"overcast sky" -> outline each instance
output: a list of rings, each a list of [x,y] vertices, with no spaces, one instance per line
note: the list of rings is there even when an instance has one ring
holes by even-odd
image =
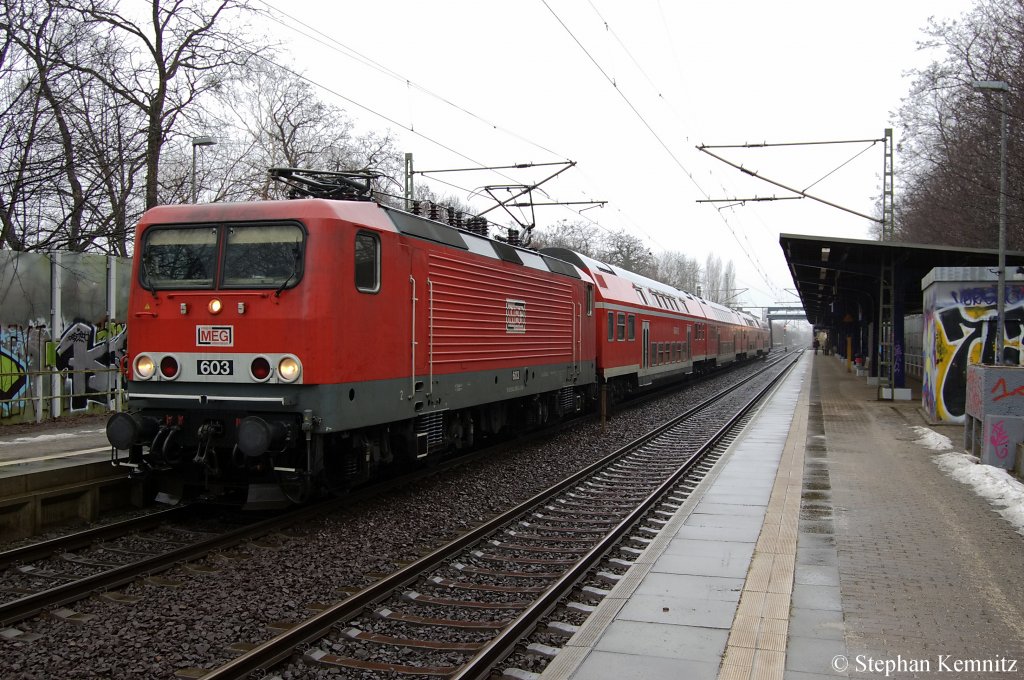
[[[780,232],[869,239],[870,221],[805,199],[734,205],[697,203],[697,199],[792,195],[752,178],[694,149],[696,145],[880,139],[911,84],[905,73],[942,55],[917,49],[929,17],[956,18],[972,7],[969,0],[862,1],[855,3],[817,1],[528,0],[501,2],[482,0],[389,0],[328,2],[267,0],[268,5],[283,13],[267,30],[288,47],[295,67],[324,89],[323,98],[345,108],[362,129],[392,130],[419,170],[573,160],[579,165],[545,186],[551,201],[607,200],[604,208],[537,208],[538,226],[564,220],[593,219],[593,229],[625,229],[647,241],[652,251],[679,250],[703,263],[709,251],[735,263],[743,304],[763,306],[796,299],[778,240]],[[785,184],[800,188],[861,213],[874,214],[881,190],[883,144],[717,150],[734,162]],[[437,176],[472,191],[485,185],[535,182],[554,171],[553,167],[495,173],[479,172]],[[490,203],[417,175],[437,192],[455,193],[481,211]]]

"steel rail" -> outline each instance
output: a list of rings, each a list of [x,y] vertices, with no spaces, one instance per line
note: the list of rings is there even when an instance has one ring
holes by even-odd
[[[657,437],[666,431],[731,394],[740,386],[763,374],[763,370],[719,392],[692,408],[527,500],[471,530],[449,543],[438,548],[401,569],[322,611],[309,619],[281,633],[202,676],[203,680],[222,680],[244,678],[255,672],[267,669],[287,658],[294,652],[325,636],[338,622],[356,617],[363,608],[384,599],[400,588],[414,581],[425,572],[440,566],[456,554],[475,544],[531,509],[586,478],[618,458]],[[765,367],[765,371],[781,363],[781,359]],[[755,403],[764,391],[750,403]]]
[[[144,575],[159,573],[180,564],[196,560],[218,550],[234,546],[254,536],[264,535],[277,527],[287,526],[324,512],[329,502],[308,506],[282,516],[267,519],[169,551],[11,601],[0,604],[0,625],[11,625],[38,613],[49,607],[63,605],[86,597],[94,593],[116,588]]]
[[[514,620],[455,673],[449,676],[450,680],[476,680],[486,677],[495,665],[512,653],[516,644],[534,628],[539,620],[555,607],[590,570],[601,559],[667,494],[739,423],[754,406],[786,376],[795,364],[794,361],[760,390],[683,464],[628,515]]]
[[[34,543],[0,552],[0,570],[20,563],[33,561],[57,554],[86,547],[97,542],[119,537],[137,531],[150,528],[164,522],[177,519],[188,512],[194,510],[193,506],[178,506],[145,515],[91,528],[72,534]]]

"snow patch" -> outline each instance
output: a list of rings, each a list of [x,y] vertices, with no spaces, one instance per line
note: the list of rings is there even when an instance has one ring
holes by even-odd
[[[0,441],[0,447],[7,446],[60,440],[80,437],[84,434],[98,433],[104,431],[101,429],[92,429],[88,430],[82,430],[75,432],[66,432],[14,438]]]
[[[975,493],[988,501],[1004,519],[1011,523],[1019,533],[1024,534],[1024,484],[1014,478],[1005,470],[992,466],[979,464],[979,458],[964,453],[951,451],[934,457],[933,462],[948,475],[955,480],[971,487]],[[914,428],[919,430],[928,428]]]
[[[950,451],[954,449],[952,442],[949,438],[934,431],[929,428],[920,426],[915,426],[910,429],[914,430],[918,437],[915,441],[916,444],[929,448],[936,451]]]

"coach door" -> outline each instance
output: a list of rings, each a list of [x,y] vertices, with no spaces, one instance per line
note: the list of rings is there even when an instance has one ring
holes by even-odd
[[[647,369],[650,365],[650,356],[649,333],[650,328],[649,321],[642,321],[642,368]]]

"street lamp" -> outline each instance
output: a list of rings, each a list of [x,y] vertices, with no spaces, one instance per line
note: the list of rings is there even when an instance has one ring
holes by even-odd
[[[215,138],[207,136],[199,136],[191,138],[192,150],[191,181],[191,203],[195,204],[197,200],[196,161],[197,161],[197,147],[210,146],[217,144]]]
[[[997,295],[997,331],[995,349],[995,365],[1001,365],[1005,362],[1003,354],[1005,327],[1005,266],[1006,244],[1006,226],[1007,122],[1006,101],[1010,86],[1004,81],[975,81],[971,84],[975,90],[999,92],[1001,98],[1000,139],[1000,177],[999,200],[998,272]]]

